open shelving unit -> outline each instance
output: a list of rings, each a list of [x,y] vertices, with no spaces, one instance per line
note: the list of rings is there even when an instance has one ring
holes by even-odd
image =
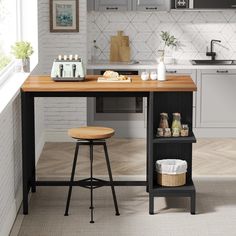
[[[149,133],[148,137],[149,141],[148,153],[149,157],[148,170],[149,192],[149,213],[154,215],[154,197],[187,197],[191,198],[191,205],[190,210],[191,214],[195,214],[196,196],[196,192],[192,178],[192,144],[197,142],[192,130],[193,110],[192,112],[193,92],[163,92],[159,93],[151,92],[149,100]],[[186,178],[186,183],[184,186],[174,187],[164,187],[157,184],[157,174],[155,168],[156,161],[162,159],[181,159],[187,161],[188,166]],[[184,124],[188,124],[189,128],[189,137],[156,137],[156,133],[160,120],[160,113],[167,112],[172,119],[172,113],[179,112],[181,115],[181,122]]]

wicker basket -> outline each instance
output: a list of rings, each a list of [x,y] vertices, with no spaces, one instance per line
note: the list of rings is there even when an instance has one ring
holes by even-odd
[[[186,173],[176,174],[165,174],[157,173],[157,183],[162,186],[174,187],[175,186],[181,186],[186,184]]]
[[[156,163],[157,179],[157,183],[162,186],[166,186],[170,187],[181,186],[186,184],[186,177],[187,167],[187,163],[185,160],[175,159],[164,159],[162,160],[158,160]]]

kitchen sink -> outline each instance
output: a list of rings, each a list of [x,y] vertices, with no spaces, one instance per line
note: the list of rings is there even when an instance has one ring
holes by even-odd
[[[236,65],[236,60],[191,60],[190,63],[191,61],[192,65]]]

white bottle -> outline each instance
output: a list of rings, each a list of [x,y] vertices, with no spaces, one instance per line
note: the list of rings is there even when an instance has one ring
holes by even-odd
[[[159,64],[158,65],[158,80],[161,81],[165,81],[166,79],[166,68],[163,60],[160,60]]]

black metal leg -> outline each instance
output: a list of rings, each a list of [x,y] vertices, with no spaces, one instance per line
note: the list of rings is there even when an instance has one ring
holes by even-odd
[[[194,215],[196,214],[196,193],[193,193],[191,196],[191,214]]]
[[[108,172],[110,181],[111,187],[113,198],[115,208],[116,212],[116,215],[120,215],[117,202],[115,190],[113,180],[111,169],[110,164],[108,153],[106,143],[104,143],[104,149],[106,160]]]
[[[146,129],[146,182],[147,180],[146,192],[149,192],[149,180],[148,175],[149,171],[148,167],[149,169],[148,165],[149,167],[149,147],[148,149],[149,141],[149,98],[147,98],[147,114]]]
[[[93,143],[91,140],[90,145],[90,189],[91,199],[90,197],[91,203],[90,207],[91,211],[91,219],[90,223],[94,223],[93,216],[94,211],[93,200]]]
[[[75,150],[73,163],[72,170],[71,174],[70,183],[68,194],[67,200],[65,214],[63,215],[68,216],[69,207],[71,198],[72,188],[73,183],[74,179],[75,172],[77,160],[79,148],[79,143],[76,143],[76,147]]]
[[[29,93],[21,91],[21,102],[22,122],[22,163],[23,185],[23,214],[28,214],[28,194],[31,187],[32,192],[36,192],[35,170],[35,135],[34,112],[34,96]]]
[[[154,214],[154,198],[150,193],[149,195],[149,214],[152,215]]]

